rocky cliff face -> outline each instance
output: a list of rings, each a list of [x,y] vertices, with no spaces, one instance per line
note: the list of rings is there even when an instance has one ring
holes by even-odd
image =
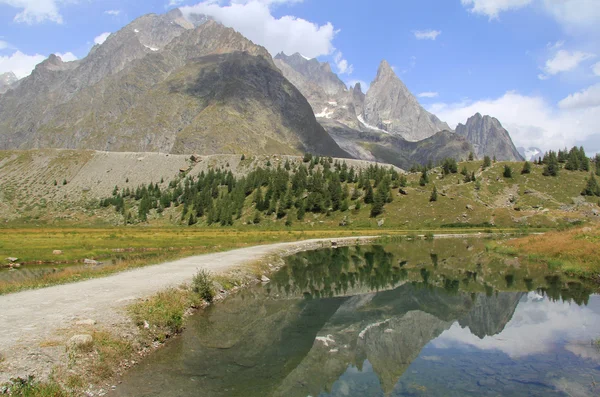
[[[469,327],[472,334],[478,336],[481,340],[486,336],[491,336],[496,335],[503,331],[507,324],[512,318],[519,302],[526,293],[516,292],[502,292],[495,296],[491,297],[482,295],[478,295],[474,306],[468,314],[459,320],[459,324],[463,327]]]
[[[264,48],[256,45],[238,33],[207,18],[195,17],[192,22],[185,19],[178,9],[163,15],[145,15],[109,37],[102,45],[95,46],[87,57],[79,61],[65,63],[58,57],[52,56],[42,63],[14,89],[0,97],[0,148],[39,148],[43,147],[80,148],[116,151],[156,151],[178,153],[257,153],[298,154],[305,151],[334,156],[348,157],[317,122],[307,101],[297,89],[283,77]]]
[[[397,76],[385,59],[380,65],[376,77],[366,95],[364,109],[364,119],[366,123],[410,141],[418,141],[429,137],[442,130],[450,130],[449,126],[421,107],[417,100]]]
[[[513,143],[508,131],[502,127],[501,123],[495,118],[488,116],[482,116],[479,112],[468,119],[465,125],[459,123],[456,129],[456,133],[466,138],[473,146],[475,150],[475,154],[478,158],[482,158],[487,155],[491,157],[495,156],[497,160],[506,161],[522,161],[522,157]]]
[[[4,93],[9,89],[16,83],[17,83],[18,79],[15,74],[11,72],[7,72],[7,73],[0,74],[0,94]]]

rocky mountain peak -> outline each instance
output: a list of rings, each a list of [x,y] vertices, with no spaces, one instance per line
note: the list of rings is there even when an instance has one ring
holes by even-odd
[[[360,94],[364,93],[362,91],[361,83],[359,82],[357,82],[353,88],[353,91],[356,96],[356,94]]]
[[[12,72],[5,72],[7,73],[0,74],[0,84],[10,84],[14,83],[19,80],[18,79],[16,75]]]
[[[7,73],[0,74],[0,94],[4,93],[5,92],[18,82],[18,79],[16,75],[12,72],[5,72]]]
[[[456,133],[465,137],[473,146],[477,157],[482,158],[485,156],[495,156],[498,160],[511,161],[521,161],[522,157],[513,143],[509,133],[502,125],[499,120],[488,115],[483,115],[476,113],[467,120],[466,124],[457,124]]]
[[[385,60],[382,60],[378,68],[377,74],[376,81],[382,79],[392,77],[398,78],[397,77],[393,69],[389,63],[384,59]]]
[[[384,59],[380,65],[375,79],[372,83],[366,95],[363,117],[366,125],[385,131],[393,135],[397,135],[409,141],[419,141],[427,138],[442,130],[450,130],[449,126],[421,107],[416,98],[397,76],[388,62]]]

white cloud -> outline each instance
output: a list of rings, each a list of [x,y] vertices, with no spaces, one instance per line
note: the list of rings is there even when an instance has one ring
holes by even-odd
[[[600,82],[579,92],[570,95],[565,98],[559,102],[559,107],[563,109],[570,109],[587,108],[591,107],[600,106]]]
[[[561,49],[555,53],[554,57],[547,60],[543,69],[546,74],[540,74],[538,77],[543,80],[547,79],[550,76],[563,72],[571,71],[577,67],[584,61],[596,56],[593,54],[580,51],[576,51],[570,52],[571,51]]]
[[[7,42],[3,40],[0,40],[0,50],[2,50],[6,49],[11,48],[10,44]]]
[[[471,333],[468,328],[461,328],[458,322],[432,342],[433,346],[440,348],[447,348],[456,347],[457,343],[469,345],[484,350],[498,350],[513,358],[525,357],[530,355],[547,353],[556,349],[556,339],[566,342],[568,350],[585,358],[589,356],[597,359],[598,355],[593,353],[593,346],[584,351],[572,349],[572,346],[581,344],[595,338],[594,333],[600,326],[600,317],[593,309],[587,306],[579,306],[565,302],[551,302],[548,298],[537,302],[534,297],[537,293],[530,293],[527,298],[519,303],[512,318],[500,334],[480,339]],[[590,307],[598,304],[597,298],[590,297]]]
[[[599,30],[600,18],[600,5],[597,0],[543,0],[543,8],[551,15],[567,30],[571,32],[584,32],[590,30]]]
[[[520,9],[530,5],[533,5],[547,13],[557,21],[563,28],[571,33],[584,33],[592,30],[599,31],[600,21],[600,8],[597,0],[460,0],[463,6],[473,13],[488,16],[490,20],[498,18],[501,13],[507,11]]]
[[[292,16],[284,16],[277,18],[271,14],[271,8],[278,4],[300,2],[296,0],[235,0],[224,4],[216,0],[208,0],[192,6],[187,6],[180,8],[186,16],[195,13],[208,15],[227,26],[233,28],[254,42],[265,47],[270,53],[274,55],[282,51],[287,54],[292,54],[298,52],[310,58],[332,54],[335,48],[331,42],[337,32],[331,23],[327,23],[321,26],[303,19]]]
[[[436,39],[442,32],[438,30],[415,30],[417,31],[413,31],[413,33],[416,39],[421,40],[436,40]]]
[[[539,147],[545,150],[554,149],[580,144],[585,141],[586,149],[600,151],[600,135],[597,127],[600,123],[600,106],[583,108],[558,108],[546,102],[541,96],[525,96],[513,91],[509,91],[499,98],[474,101],[467,101],[450,104],[440,103],[429,106],[428,110],[435,114],[454,128],[459,122],[464,123],[469,117],[478,112],[498,118],[510,133],[516,145],[526,147]]]
[[[0,74],[12,71],[19,79],[28,76],[32,71],[36,65],[46,59],[46,56],[40,55],[41,54],[29,55],[25,54],[19,51],[17,51],[9,56],[0,56]]]
[[[349,75],[353,73],[353,65],[349,64],[347,60],[343,58],[343,54],[339,51],[337,51],[334,55],[334,60],[339,74],[347,74]]]
[[[59,56],[63,62],[69,62],[74,61],[78,59],[72,52],[67,52],[65,53],[55,53],[55,55]]]
[[[485,15],[492,19],[498,18],[499,14],[504,11],[520,9],[528,5],[534,1],[532,0],[461,0],[462,5],[466,7],[469,11],[473,13]]]
[[[417,96],[421,98],[435,98],[439,96],[439,93],[437,92],[423,92],[417,95]]]
[[[45,21],[49,21],[61,24],[63,21],[61,14],[59,12],[59,3],[69,2],[71,0],[0,0],[0,4],[4,4],[20,10],[14,17],[15,22],[30,24],[40,23]]]
[[[120,15],[122,11],[120,10],[108,10],[104,12],[105,14],[113,16],[118,16]]]
[[[94,43],[98,45],[99,45],[103,44],[111,33],[109,32],[105,32],[94,38]]]
[[[592,71],[593,71],[595,75],[600,76],[600,62],[599,62],[592,66]]]

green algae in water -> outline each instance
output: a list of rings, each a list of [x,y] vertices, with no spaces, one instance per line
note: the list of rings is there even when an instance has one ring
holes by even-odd
[[[600,379],[600,351],[590,342],[600,336],[600,296],[592,294],[593,289],[579,282],[528,270],[513,261],[504,262],[485,253],[483,241],[436,241],[320,250],[298,254],[287,259],[287,266],[272,276],[272,283],[243,291],[191,318],[183,334],[150,357],[130,373],[112,394],[118,396],[357,396],[571,395],[594,396],[600,392],[594,381]]]

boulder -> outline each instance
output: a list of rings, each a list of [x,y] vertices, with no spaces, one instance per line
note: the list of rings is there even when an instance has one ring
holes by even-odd
[[[473,211],[472,210],[474,209],[472,205],[468,204],[467,206],[466,204],[466,209],[469,210]]]
[[[98,261],[90,259],[84,259],[84,264],[89,265],[98,265],[99,263]]]
[[[385,221],[385,219],[381,219],[377,221],[377,223],[378,227],[382,227],[384,225]]]
[[[20,258],[13,257],[9,257],[7,258],[6,259],[6,260],[13,263],[17,261]]]
[[[62,255],[63,253],[63,251],[61,250],[53,250],[53,255]]]
[[[91,335],[87,334],[82,334],[78,335],[75,335],[69,339],[68,344],[68,346],[72,348],[85,349],[90,348],[93,344],[93,338]]]
[[[267,276],[263,275],[261,277],[261,282],[266,283],[270,282],[270,280]]]

